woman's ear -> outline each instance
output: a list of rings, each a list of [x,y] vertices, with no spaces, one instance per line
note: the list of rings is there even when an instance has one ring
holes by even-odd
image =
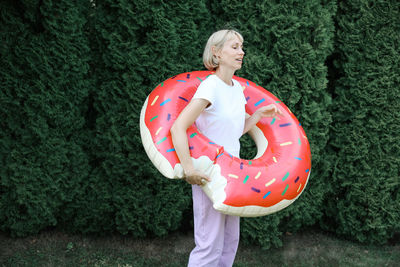
[[[220,52],[217,48],[216,46],[212,46],[211,49],[213,56],[217,57],[215,58],[220,58],[219,52]]]

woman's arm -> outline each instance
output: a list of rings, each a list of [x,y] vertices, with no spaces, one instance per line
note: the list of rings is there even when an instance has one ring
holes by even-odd
[[[243,134],[247,133],[252,127],[258,123],[261,118],[272,117],[283,114],[274,104],[270,104],[270,105],[259,108],[252,116],[248,117],[245,121],[245,125],[244,127]]]
[[[187,135],[186,131],[194,122],[201,113],[210,103],[210,102],[204,99],[194,99],[186,106],[175,121],[170,130],[174,147],[183,168],[186,177],[186,181],[191,184],[195,184],[202,185],[202,179],[205,179],[206,181],[210,181],[209,177],[195,169],[192,163],[190,155]]]

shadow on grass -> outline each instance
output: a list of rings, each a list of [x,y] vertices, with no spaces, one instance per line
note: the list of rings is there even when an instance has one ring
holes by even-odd
[[[67,234],[55,230],[51,230],[26,238],[12,238],[0,233],[0,266],[114,266],[128,267],[133,266],[186,266],[189,254],[194,245],[192,233],[175,233],[163,238],[141,239],[134,239],[128,236],[115,235],[104,237],[97,237]],[[368,246],[340,239],[317,230],[308,230],[302,233],[288,234],[284,237],[282,248],[264,250],[256,246],[249,246],[240,244],[234,267],[261,266],[357,266],[397,266],[400,261],[400,243],[395,241],[385,246]]]

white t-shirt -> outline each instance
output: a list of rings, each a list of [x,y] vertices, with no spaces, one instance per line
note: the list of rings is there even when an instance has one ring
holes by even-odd
[[[224,147],[224,150],[237,157],[239,157],[240,147],[239,139],[243,133],[245,121],[245,107],[246,101],[242,87],[239,82],[233,79],[233,86],[228,85],[215,75],[211,75],[201,83],[193,97],[193,99],[199,98],[207,100],[212,104],[204,110],[197,119],[195,123],[198,129],[207,137],[214,142]]]

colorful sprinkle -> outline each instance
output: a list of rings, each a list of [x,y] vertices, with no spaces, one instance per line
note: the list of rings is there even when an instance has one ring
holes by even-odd
[[[270,124],[273,125],[275,123],[276,119],[277,118],[273,118]]]
[[[193,150],[195,148],[193,146],[189,146],[189,150]]]
[[[247,101],[251,98],[249,97],[250,96],[246,97],[246,101]]]
[[[160,131],[161,131],[163,127],[160,127],[156,132],[155,136],[156,135],[158,135]]]
[[[252,161],[248,161],[248,165],[252,165]]]
[[[171,114],[169,113],[168,113],[167,120],[168,122],[171,118]]]
[[[296,179],[295,178],[295,183],[297,183],[300,177],[298,175]]]
[[[216,159],[217,158],[223,155],[225,153],[222,153],[218,155],[217,155]]]
[[[162,82],[160,86],[163,87],[164,86],[164,82]]]
[[[292,143],[290,140],[289,142],[281,143],[280,146],[285,146],[293,144]]]
[[[273,159],[276,164],[277,162],[277,160],[274,156]]]
[[[192,138],[196,136],[198,134],[196,133],[192,133],[190,136],[190,138]]]
[[[151,104],[151,106],[153,106],[159,97],[159,95],[157,95],[154,99]]]
[[[243,183],[244,185],[247,181],[249,177],[249,175],[246,175],[245,179],[244,179]]]
[[[189,102],[187,99],[180,96],[179,97],[180,99],[185,101],[188,102]]]
[[[249,81],[246,81],[247,86],[251,85],[249,83]]]
[[[159,116],[158,115],[154,116],[154,117],[150,119],[150,122],[157,118]]]
[[[176,150],[173,148],[169,149],[165,152],[172,152]]]
[[[161,103],[160,102],[160,106],[162,106],[171,101],[172,100],[168,98],[168,99],[164,101]]]
[[[267,187],[274,183],[276,180],[274,177],[273,179],[264,185]]]
[[[289,185],[287,184],[283,192],[282,191],[282,196],[285,194],[289,187]]]
[[[186,83],[186,81],[184,80],[177,80],[178,82],[182,82]]]
[[[274,101],[277,103],[281,103],[281,101],[277,100],[279,101]]]
[[[271,191],[270,191],[264,195],[263,198],[264,199],[270,195],[271,193]]]
[[[201,78],[197,77],[196,78],[202,82],[203,80]]]
[[[265,101],[265,100],[263,97],[262,99],[258,101],[258,102],[253,105],[256,106],[256,107]]]
[[[282,181],[284,181],[289,177],[289,173],[288,171],[282,179]]]
[[[255,179],[258,179],[261,175],[261,171],[259,171],[257,175],[256,174]]]
[[[161,139],[157,142],[157,145],[161,144],[163,142],[168,138],[165,137]]]
[[[237,179],[240,178],[236,175],[232,174],[228,174],[229,177]]]
[[[213,142],[209,142],[209,144],[216,144]]]
[[[287,123],[285,124],[281,124],[278,126],[282,127],[286,127],[291,125],[293,123]]]
[[[302,186],[301,182],[297,191],[298,192],[299,192],[301,187],[302,187]]]
[[[190,79],[190,74],[187,74],[187,77],[185,78]]]
[[[307,172],[305,173],[309,172],[309,170],[308,168],[305,172]]]
[[[240,169],[243,170],[243,162],[241,162],[240,165]]]
[[[245,86],[242,86],[242,87],[243,92],[246,88]]]
[[[260,190],[256,188],[252,187],[251,188],[252,190],[258,193],[260,193]]]
[[[293,157],[298,160],[303,160],[299,157]]]
[[[302,139],[298,138],[298,144],[301,145],[301,140]]]

